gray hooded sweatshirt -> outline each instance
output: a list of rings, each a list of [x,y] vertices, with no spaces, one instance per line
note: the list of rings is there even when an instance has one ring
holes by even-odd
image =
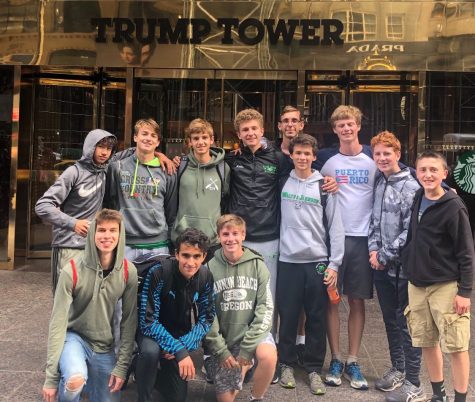
[[[280,239],[280,261],[292,263],[305,263],[323,261],[329,261],[328,267],[337,271],[342,262],[344,250],[345,233],[341,218],[336,194],[329,194],[325,210],[328,224],[328,234],[326,232],[323,222],[323,212],[319,184],[319,180],[323,180],[323,176],[317,171],[313,171],[312,175],[306,179],[301,179],[295,174],[295,170],[292,170],[281,191],[281,216]],[[326,244],[327,234],[330,240],[331,252],[329,256]]]
[[[112,134],[102,129],[96,129],[89,132],[84,142],[82,158],[72,166],[66,169],[56,181],[35,204],[35,213],[45,222],[53,225],[53,232],[52,247],[58,247],[84,249],[86,239],[74,232],[74,228],[77,220],[92,220],[97,212],[101,209],[105,188],[106,171],[108,163],[99,166],[93,163],[93,157],[97,143],[106,137],[116,137]]]

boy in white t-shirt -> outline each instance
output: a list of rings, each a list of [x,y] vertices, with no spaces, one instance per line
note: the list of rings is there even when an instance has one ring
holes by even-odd
[[[328,337],[332,355],[329,371],[325,379],[326,384],[337,386],[341,384],[342,374],[349,380],[352,387],[361,390],[368,390],[368,384],[361,371],[357,361],[365,322],[365,299],[371,299],[373,294],[373,273],[368,261],[368,233],[373,201],[373,190],[375,175],[377,170],[370,147],[359,143],[358,134],[361,128],[361,112],[357,107],[343,105],[336,108],[331,117],[331,122],[334,132],[339,138],[339,147],[322,149],[317,155],[317,167],[324,176],[334,176],[339,184],[339,202],[342,220],[345,230],[345,251],[342,265],[339,270],[338,284],[342,294],[347,295],[350,309],[348,324],[349,347],[347,360],[344,365],[339,343],[340,333],[340,325],[338,305],[328,304]]]

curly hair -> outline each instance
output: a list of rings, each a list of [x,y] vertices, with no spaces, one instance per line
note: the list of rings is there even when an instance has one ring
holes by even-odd
[[[262,129],[264,126],[264,120],[263,115],[256,110],[254,109],[244,109],[237,114],[234,119],[234,127],[237,133],[238,131],[239,133],[240,124],[244,122],[247,122],[253,120],[257,120],[259,124],[259,125]]]
[[[394,134],[388,131],[383,131],[375,135],[371,140],[371,145],[372,149],[374,149],[376,145],[380,144],[387,147],[391,147],[396,152],[400,152],[401,150],[401,144],[400,142]]]
[[[176,241],[176,252],[179,253],[180,251],[181,244],[187,244],[199,248],[203,253],[203,254],[207,253],[210,243],[208,236],[201,231],[197,229],[193,228],[187,228],[179,235]]]

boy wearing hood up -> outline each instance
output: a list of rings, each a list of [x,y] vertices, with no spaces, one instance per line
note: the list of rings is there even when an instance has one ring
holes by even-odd
[[[320,376],[326,353],[326,317],[328,297],[326,287],[336,287],[338,269],[342,262],[344,251],[344,231],[336,194],[328,194],[326,204],[322,203],[321,185],[324,179],[322,175],[311,167],[316,158],[317,148],[316,141],[311,135],[301,134],[290,140],[289,151],[295,167],[287,178],[283,179],[281,198],[280,252],[278,269],[277,292],[277,299],[285,302],[278,303],[278,311],[280,318],[278,351],[281,371],[280,385],[286,388],[295,388],[296,384],[293,373],[293,367],[297,361],[295,341],[300,311],[303,307],[306,314],[305,331],[306,335],[303,365],[308,374],[311,393],[322,396],[326,390]],[[327,246],[327,236],[329,240],[330,249]]]
[[[51,263],[52,283],[54,292],[61,268],[69,263],[70,259],[78,256],[84,249],[88,230],[90,222],[101,208],[105,187],[106,172],[109,161],[117,143],[117,139],[113,134],[101,129],[96,129],[89,132],[84,141],[82,158],[73,165],[66,169],[55,182],[36,203],[35,210],[38,217],[53,226],[53,233]]]
[[[270,289],[270,275],[262,257],[243,247],[246,231],[245,221],[239,216],[230,214],[221,216],[217,223],[217,231],[222,248],[217,250],[213,259],[209,261],[208,265],[214,278],[216,317],[205,339],[205,346],[212,355],[204,362],[208,374],[214,381],[218,402],[233,402],[241,388],[246,373],[252,366],[255,358],[258,363],[253,376],[254,380],[250,401],[261,401],[273,377],[277,358],[275,342],[270,332],[272,327],[273,307],[272,295]]]
[[[104,201],[104,206],[113,209],[118,210],[123,214],[126,231],[126,257],[132,261],[141,255],[146,253],[169,254],[169,240],[176,213],[176,175],[168,175],[161,170],[159,158],[155,156],[155,150],[160,142],[160,127],[154,119],[141,119],[136,122],[134,129],[135,153],[127,158],[112,163],[109,169],[107,177],[107,196]]]
[[[210,246],[208,250],[206,260],[211,259],[219,245],[215,223],[221,215],[224,203],[223,197],[226,197],[229,192],[230,171],[229,167],[224,161],[225,151],[221,148],[213,147],[214,141],[213,128],[208,121],[199,118],[190,122],[187,131],[187,137],[191,150],[187,156],[182,157],[178,171],[178,208],[177,215],[171,238],[174,244],[178,236],[188,227],[196,228],[204,232],[210,240]]]
[[[93,402],[114,402],[120,400],[120,390],[124,382],[133,350],[137,319],[137,273],[134,265],[124,259],[125,233],[121,215],[116,211],[104,209],[98,213],[95,220],[91,222],[88,233],[83,257],[74,259],[62,269],[56,289],[53,308],[49,329],[46,375],[43,391],[43,397],[46,402],[63,401],[79,401],[81,391],[87,383],[88,398]],[[121,326],[120,348],[116,357],[114,350],[114,343],[112,322],[115,307],[119,299],[122,299],[123,307]]]

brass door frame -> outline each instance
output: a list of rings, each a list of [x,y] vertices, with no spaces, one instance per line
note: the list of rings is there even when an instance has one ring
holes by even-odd
[[[13,73],[13,93],[11,145],[10,179],[9,193],[11,200],[9,208],[9,216],[7,234],[7,261],[0,261],[0,270],[13,270],[15,258],[15,229],[17,210],[16,206],[17,194],[18,157],[19,123],[20,88],[21,86],[21,66],[15,66]]]
[[[91,73],[97,72],[97,69],[80,69],[68,70],[57,68],[42,67],[33,85],[33,96],[35,96],[36,86],[41,85],[74,86],[78,87],[91,88],[94,90],[93,108],[93,127],[100,127],[104,117],[102,113],[98,113],[100,108],[102,108],[102,96],[105,87],[110,86],[108,83],[96,82],[91,81]],[[19,170],[17,175],[28,179],[28,205],[26,222],[27,226],[26,235],[26,245],[25,250],[17,250],[17,255],[23,255],[27,258],[49,258],[52,252],[45,250],[40,250],[34,251],[30,250],[31,240],[32,210],[32,183],[35,178],[36,170],[32,171],[33,161],[33,154],[34,134],[35,130],[34,123],[34,114],[32,109],[32,123],[28,134],[30,139],[30,148],[28,165],[29,169]],[[132,97],[132,84],[133,80],[130,76],[131,67],[125,71],[125,81],[124,85],[126,100],[125,106],[124,131],[124,142],[127,147],[130,144],[131,138],[130,128],[132,108],[127,106]],[[48,174],[59,175],[61,171],[53,170]],[[74,78],[69,79],[66,77],[74,75]]]

